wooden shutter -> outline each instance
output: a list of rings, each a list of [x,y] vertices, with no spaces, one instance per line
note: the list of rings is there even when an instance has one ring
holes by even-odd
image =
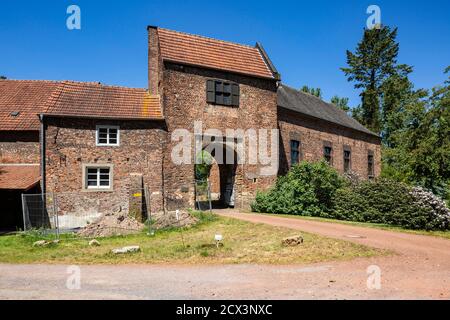
[[[207,103],[215,103],[215,84],[214,80],[207,80],[206,87],[206,95]]]
[[[240,89],[238,84],[232,84],[232,101],[232,105],[237,107],[238,105],[239,107],[240,97]]]

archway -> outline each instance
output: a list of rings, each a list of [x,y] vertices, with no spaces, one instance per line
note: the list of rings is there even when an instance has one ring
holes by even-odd
[[[237,194],[236,177],[238,160],[236,151],[232,147],[221,141],[216,141],[203,146],[202,153],[202,158],[208,158],[208,154],[210,156],[212,161],[206,160],[204,165],[209,165],[208,170],[201,169],[203,172],[207,172],[207,178],[210,185],[210,190],[212,206],[214,209],[223,208],[235,207]],[[196,165],[196,172],[199,165]]]

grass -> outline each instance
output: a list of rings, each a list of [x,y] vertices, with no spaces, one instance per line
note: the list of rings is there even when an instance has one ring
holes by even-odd
[[[316,217],[302,216],[298,215],[276,214],[264,214],[266,215],[282,217],[300,219],[313,221],[335,223],[363,227],[374,228],[383,230],[400,232],[412,234],[431,236],[440,237],[450,239],[450,231],[436,231],[416,230],[406,229],[398,226],[394,226],[385,224],[381,224],[362,222],[357,222]]]
[[[60,243],[47,247],[32,247],[33,242],[44,239],[34,234],[23,234],[0,237],[0,263],[98,264],[160,264],[164,263],[183,264],[229,264],[248,263],[271,264],[298,264],[313,263],[334,260],[346,260],[358,257],[368,257],[385,254],[389,252],[371,248],[345,241],[331,239],[316,235],[303,233],[304,244],[296,247],[285,247],[280,243],[283,238],[299,234],[293,230],[260,224],[255,224],[209,214],[197,214],[201,221],[195,226],[183,229],[182,233],[177,229],[159,231],[153,236],[149,236],[144,233],[134,235],[97,239],[101,242],[101,247],[90,247],[86,239],[69,240],[62,236]],[[132,254],[120,255],[111,254],[111,249],[135,244],[141,246],[141,252]],[[224,236],[223,246],[217,248],[214,242],[214,235],[219,233]]]

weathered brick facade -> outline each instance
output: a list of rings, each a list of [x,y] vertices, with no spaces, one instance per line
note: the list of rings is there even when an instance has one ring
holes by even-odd
[[[152,211],[161,211],[163,206],[162,191],[162,170],[163,148],[167,136],[163,122],[145,121],[113,121],[86,119],[55,118],[45,118],[46,128],[45,136],[46,142],[46,190],[58,193],[79,193],[83,195],[78,198],[80,202],[89,198],[93,198],[103,202],[109,212],[122,210],[128,212],[131,194],[142,192],[142,190],[136,190],[136,175],[142,175],[142,183],[150,189]],[[84,190],[83,181],[83,165],[112,165],[112,191],[100,191]],[[96,125],[116,125],[120,127],[120,146],[114,147],[96,146]],[[83,207],[83,203],[79,203],[79,207]]]
[[[276,82],[272,80],[261,79],[222,72],[174,64],[166,63],[163,77],[164,85],[164,108],[169,134],[178,129],[186,129],[193,134],[195,121],[202,121],[203,132],[209,129],[218,129],[225,135],[227,129],[273,129],[277,128],[276,110],[277,106]],[[193,206],[194,198],[194,164],[186,165],[174,165],[171,160],[170,153],[176,142],[169,142],[165,165],[166,183],[169,199],[174,192],[179,199],[183,195],[184,205]],[[235,180],[236,207],[246,207],[254,197],[256,191],[265,189],[275,181],[275,176],[261,176],[261,165],[237,165]],[[206,83],[207,79],[221,79],[238,83],[240,87],[240,104],[238,108],[208,104],[206,98]],[[194,139],[191,144],[194,146]]]
[[[374,175],[379,176],[381,169],[381,150],[380,139],[374,136],[330,123],[323,120],[305,116],[290,110],[283,108],[278,108],[278,117],[281,141],[280,146],[280,173],[283,174],[287,172],[291,165],[290,151],[290,142],[292,139],[300,142],[300,160],[315,161],[319,161],[324,158],[324,148],[325,144],[331,146],[333,151],[332,156],[332,164],[339,172],[344,173],[344,148],[350,149],[351,153],[351,170],[363,178],[368,178],[368,155],[370,151],[374,154]]]
[[[39,131],[2,131],[0,135],[0,163],[13,164],[40,164]]]

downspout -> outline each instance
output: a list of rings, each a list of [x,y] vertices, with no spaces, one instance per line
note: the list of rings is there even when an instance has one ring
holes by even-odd
[[[44,116],[45,115],[41,114],[39,115],[40,121],[40,162],[41,184],[41,191],[43,195],[46,191],[46,146],[45,131]]]

